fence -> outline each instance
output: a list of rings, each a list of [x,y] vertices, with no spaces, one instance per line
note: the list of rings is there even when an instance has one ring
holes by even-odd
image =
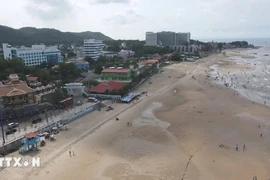
[[[97,109],[100,108],[101,104],[100,102],[99,102],[90,107],[86,107],[86,108],[82,110],[56,122],[53,122],[48,125],[45,126],[36,131],[38,134],[51,130],[52,127],[56,127],[59,122],[67,124]],[[0,148],[0,154],[2,155],[10,153],[19,149],[19,148],[22,144],[22,139],[25,137],[23,136],[20,137],[8,143],[1,147]]]
[[[90,94],[90,96],[99,98],[100,99],[121,99],[121,96],[119,95],[113,95],[99,94]]]

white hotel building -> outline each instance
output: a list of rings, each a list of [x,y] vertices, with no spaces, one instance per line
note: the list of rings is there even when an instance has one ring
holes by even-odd
[[[34,66],[39,65],[43,63],[53,64],[57,64],[59,62],[63,62],[64,59],[59,49],[55,46],[51,46],[47,47],[44,45],[32,45],[32,47],[28,47],[22,46],[19,48],[13,47],[7,43],[3,43],[3,48],[4,58],[8,60],[8,59],[19,58],[23,59],[23,61],[24,65],[29,66]]]
[[[83,52],[84,50],[84,54],[85,58],[87,56],[93,58],[95,60],[97,60],[102,54],[103,56],[103,47],[105,46],[101,40],[89,39],[85,40],[84,39]]]

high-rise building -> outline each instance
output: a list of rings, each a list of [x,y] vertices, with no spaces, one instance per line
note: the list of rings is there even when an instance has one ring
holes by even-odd
[[[184,33],[178,32],[180,33],[176,33],[176,44],[174,45],[185,45],[190,43],[190,33],[189,32],[185,33]]]
[[[32,47],[28,47],[22,46],[18,48],[17,47],[13,47],[7,43],[3,43],[3,48],[4,58],[6,59],[21,58],[23,61],[24,65],[29,66],[33,66],[43,64],[41,63],[55,64],[59,62],[63,62],[64,59],[59,49],[55,46],[51,46],[47,47],[44,45],[32,45]]]
[[[103,56],[103,47],[105,46],[101,40],[90,39],[86,39],[85,41],[84,39],[84,46],[83,44],[84,50],[84,54],[85,58],[87,56],[93,58],[95,60],[97,60],[102,54]]]
[[[158,44],[157,33],[151,32],[146,32],[146,45],[151,46],[157,46]]]
[[[168,31],[161,31],[163,32],[159,32],[157,33],[158,45],[163,46],[170,46],[175,45],[175,34],[177,33]]]
[[[169,46],[182,45],[189,44],[190,42],[190,33],[178,33],[167,31],[164,31],[160,32],[156,32],[158,33],[150,32],[146,32],[146,45],[151,46]]]

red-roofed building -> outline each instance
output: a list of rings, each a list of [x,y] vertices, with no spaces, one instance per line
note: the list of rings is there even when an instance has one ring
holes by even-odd
[[[135,77],[136,74],[134,70],[128,69],[116,68],[113,68],[109,69],[105,69],[101,72],[100,79],[102,80],[106,80],[123,81],[131,81],[133,77]]]
[[[160,61],[153,59],[152,60],[148,60],[141,63],[141,64],[146,65],[155,65]]]
[[[162,58],[161,56],[157,56],[159,57],[155,57],[154,60],[158,60],[159,62],[163,59]]]
[[[42,86],[42,83],[38,81],[38,77],[35,77],[27,75],[26,78],[27,76],[27,81],[28,85],[32,88],[36,88],[37,87]]]
[[[90,93],[99,94],[104,94],[106,90],[112,91],[115,90],[113,91],[117,91],[119,90],[125,86],[125,83],[112,81],[107,81],[109,82],[103,82],[99,84],[96,86],[90,88],[89,91]]]
[[[172,53],[169,53],[162,56],[165,57],[170,58],[172,55]]]

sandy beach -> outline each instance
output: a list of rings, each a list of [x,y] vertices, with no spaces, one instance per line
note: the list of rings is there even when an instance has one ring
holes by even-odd
[[[91,113],[71,123],[69,131],[59,133],[56,142],[50,142],[36,154],[30,154],[26,156],[37,156],[41,158],[41,168],[5,168],[0,170],[0,174],[3,179],[18,180],[46,179],[71,180],[75,179],[96,180],[234,180],[251,180],[255,176],[260,180],[268,180],[270,176],[270,123],[269,119],[270,115],[269,107],[252,101],[241,96],[234,90],[215,83],[206,76],[212,66],[220,62],[227,62],[231,56],[237,56],[249,58],[247,54],[240,52],[233,52],[226,54],[215,54],[191,63],[185,62],[164,67],[161,72],[152,77],[135,91],[148,91],[148,96],[143,95],[139,100],[129,104],[112,104],[114,111],[107,112],[103,110]],[[225,63],[221,68],[232,68],[233,62],[229,65]],[[17,151],[10,156],[19,156]],[[239,65],[238,70],[246,65]],[[73,157],[68,156],[70,150]],[[119,121],[114,120],[118,117]]]

